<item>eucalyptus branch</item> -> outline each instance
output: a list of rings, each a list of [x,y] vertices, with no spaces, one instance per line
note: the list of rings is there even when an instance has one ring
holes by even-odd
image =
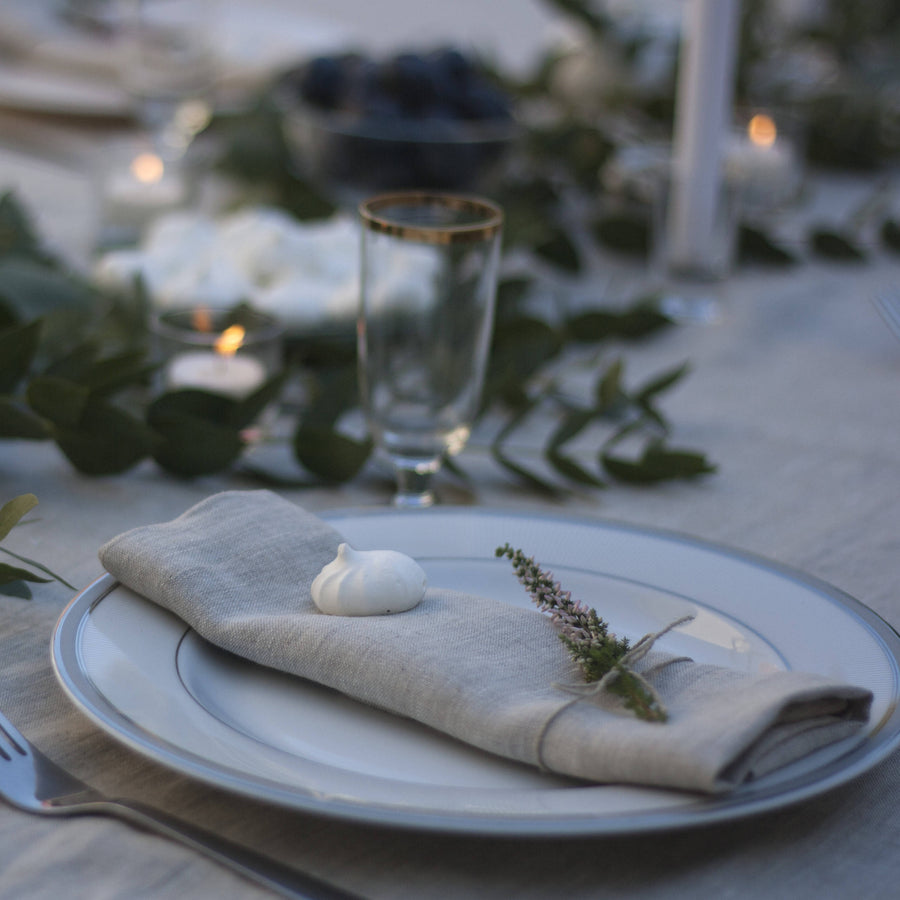
[[[64,579],[43,565],[0,546],[0,551],[51,577],[44,578],[29,570],[0,562],[0,593],[28,598],[32,596],[26,582],[43,583],[55,580],[72,590],[77,590]],[[12,499],[0,507],[0,540],[5,539],[13,528],[20,524],[23,517],[37,505],[38,501],[34,494],[23,494]]]

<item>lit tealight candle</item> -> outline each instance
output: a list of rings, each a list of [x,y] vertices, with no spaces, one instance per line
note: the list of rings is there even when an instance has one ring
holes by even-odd
[[[102,231],[100,242],[121,245],[135,242],[144,228],[157,216],[184,205],[188,196],[188,186],[182,172],[176,167],[167,166],[157,154],[142,151],[128,161],[127,166],[113,164],[101,183]]]
[[[773,118],[760,112],[750,119],[745,134],[733,137],[726,154],[726,162],[728,174],[738,179],[744,187],[745,199],[751,202],[776,201],[783,198],[795,184],[797,161],[793,143],[779,133]]]
[[[242,399],[260,387],[266,379],[266,371],[262,363],[253,356],[236,354],[246,334],[243,327],[236,325],[225,330],[215,343],[215,349],[211,351],[202,350],[185,352],[174,357],[166,369],[166,381],[169,389],[198,389]]]

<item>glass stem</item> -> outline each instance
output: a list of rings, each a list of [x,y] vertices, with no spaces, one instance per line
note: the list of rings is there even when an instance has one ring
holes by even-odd
[[[402,508],[422,509],[432,506],[435,502],[435,496],[432,490],[431,485],[433,472],[429,470],[419,471],[413,468],[397,468],[397,491],[393,499],[393,505]]]

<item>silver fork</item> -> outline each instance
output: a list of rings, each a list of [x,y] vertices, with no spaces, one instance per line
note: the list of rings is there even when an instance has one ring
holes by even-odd
[[[885,323],[897,339],[900,340],[900,296],[890,293],[882,292],[872,296],[872,301]]]
[[[0,713],[0,796],[14,806],[28,812],[59,816],[91,814],[111,815],[180,842],[236,872],[285,896],[310,900],[362,900],[357,896],[315,878],[160,811],[129,800],[108,798],[62,769],[30,744],[4,716]]]

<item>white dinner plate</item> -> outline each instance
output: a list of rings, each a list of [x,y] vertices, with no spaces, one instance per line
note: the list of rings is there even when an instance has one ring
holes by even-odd
[[[73,701],[103,729],[133,748],[177,771],[242,794],[306,811],[358,821],[463,833],[568,835],[626,833],[701,825],[773,809],[829,790],[872,767],[900,743],[898,700],[900,637],[867,607],[826,584],[760,559],[679,535],[607,523],[459,509],[439,509],[418,513],[386,511],[340,513],[324,516],[358,549],[395,548],[418,559],[433,585],[489,595],[521,606],[531,605],[507,561],[495,559],[494,548],[508,542],[532,555],[580,599],[597,608],[617,632],[636,638],[690,612],[696,619],[666,637],[666,650],[750,671],[791,669],[816,672],[870,688],[875,694],[871,720],[860,736],[822,751],[722,797],[626,786],[584,784],[486,754],[410,721],[372,709],[312,683],[251,664],[210,645],[176,618],[105,575],[73,599],[56,624],[52,653],[56,674]]]

